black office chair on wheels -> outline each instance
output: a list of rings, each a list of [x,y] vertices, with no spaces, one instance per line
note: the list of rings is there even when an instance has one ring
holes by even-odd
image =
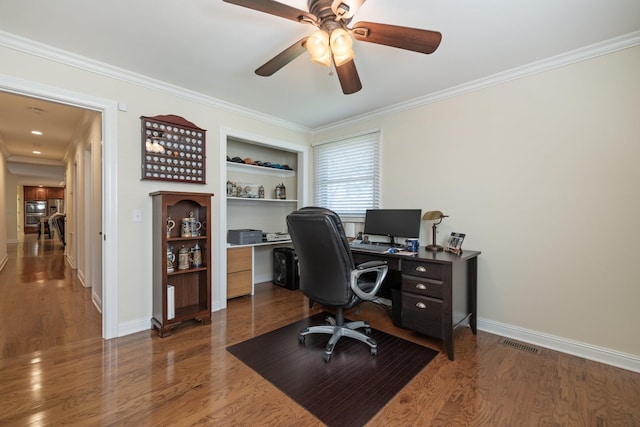
[[[300,331],[299,340],[303,343],[307,334],[320,333],[332,335],[325,349],[324,360],[329,363],[335,346],[342,336],[353,338],[368,344],[372,355],[377,355],[377,344],[370,336],[370,324],[365,321],[344,323],[344,310],[352,307],[365,300],[373,300],[387,274],[388,268],[385,261],[372,261],[355,266],[339,215],[330,210],[314,207],[306,207],[287,215],[288,231],[294,246],[298,261],[300,289],[310,300],[337,309],[335,318],[328,318],[328,325],[310,326]],[[356,330],[364,327],[366,334]]]

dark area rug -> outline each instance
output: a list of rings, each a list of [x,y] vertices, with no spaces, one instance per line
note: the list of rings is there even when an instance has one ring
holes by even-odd
[[[298,333],[303,327],[322,324],[329,313],[323,312],[238,344],[230,346],[226,349],[323,422],[329,426],[356,426],[365,424],[422,369],[437,355],[436,351],[374,329],[371,334],[378,344],[378,355],[373,357],[367,344],[343,336],[336,345],[331,362],[325,363],[323,357],[325,346],[329,338],[328,334],[307,334],[305,344],[299,344]]]

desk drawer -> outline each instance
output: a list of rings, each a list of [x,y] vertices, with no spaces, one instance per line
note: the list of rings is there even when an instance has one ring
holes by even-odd
[[[409,294],[402,292],[402,327],[410,329],[437,338],[443,338],[442,323],[442,316],[443,306],[442,301],[436,299]]]
[[[443,271],[443,264],[423,262],[408,260],[404,260],[402,264],[402,273],[414,276],[422,277],[442,281],[444,276]]]
[[[386,261],[389,269],[399,271],[400,269],[400,260],[397,258],[393,258],[386,255],[367,254],[351,252],[356,265],[361,264],[365,262],[372,261]]]
[[[252,247],[241,247],[237,248],[227,248],[227,273],[234,273],[242,271],[251,270],[252,268]]]
[[[408,292],[420,295],[421,296],[425,296],[442,299],[444,298],[443,283],[442,281],[403,275],[402,278],[402,284],[401,288],[403,292]]]

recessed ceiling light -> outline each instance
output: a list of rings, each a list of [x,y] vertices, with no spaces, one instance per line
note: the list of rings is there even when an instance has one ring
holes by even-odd
[[[39,151],[35,151],[35,150],[31,152],[34,154],[38,154],[38,155],[42,153]]]
[[[42,132],[41,131],[33,130],[30,132],[35,135],[42,135]]]

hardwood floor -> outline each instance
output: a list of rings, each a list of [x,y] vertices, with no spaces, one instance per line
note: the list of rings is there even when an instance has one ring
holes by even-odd
[[[226,347],[323,310],[320,306],[310,309],[302,294],[265,283],[256,286],[256,295],[231,300],[226,310],[213,313],[212,325],[186,324],[164,339],[151,330],[107,341],[100,339],[100,321],[85,291],[73,277],[73,272],[58,259],[55,251],[23,246],[11,251],[9,263],[0,274],[1,293],[0,425],[124,425],[147,426],[236,425],[319,426],[318,420],[227,352]],[[440,354],[371,420],[368,426],[468,426],[640,426],[640,374],[544,349],[538,355],[498,343],[501,337],[481,332],[475,337],[466,327],[458,331],[455,343],[456,361],[448,361],[440,342],[394,327],[389,315],[380,305],[362,304],[359,317],[369,320],[373,327],[439,350]],[[349,317],[358,317],[350,310]]]
[[[4,359],[35,351],[44,350],[62,344],[93,337],[97,338],[101,337],[101,316],[91,301],[91,290],[83,287],[74,272],[64,259],[64,248],[59,240],[48,238],[37,239],[37,234],[25,235],[23,242],[8,245],[8,263],[0,273],[0,357]]]

